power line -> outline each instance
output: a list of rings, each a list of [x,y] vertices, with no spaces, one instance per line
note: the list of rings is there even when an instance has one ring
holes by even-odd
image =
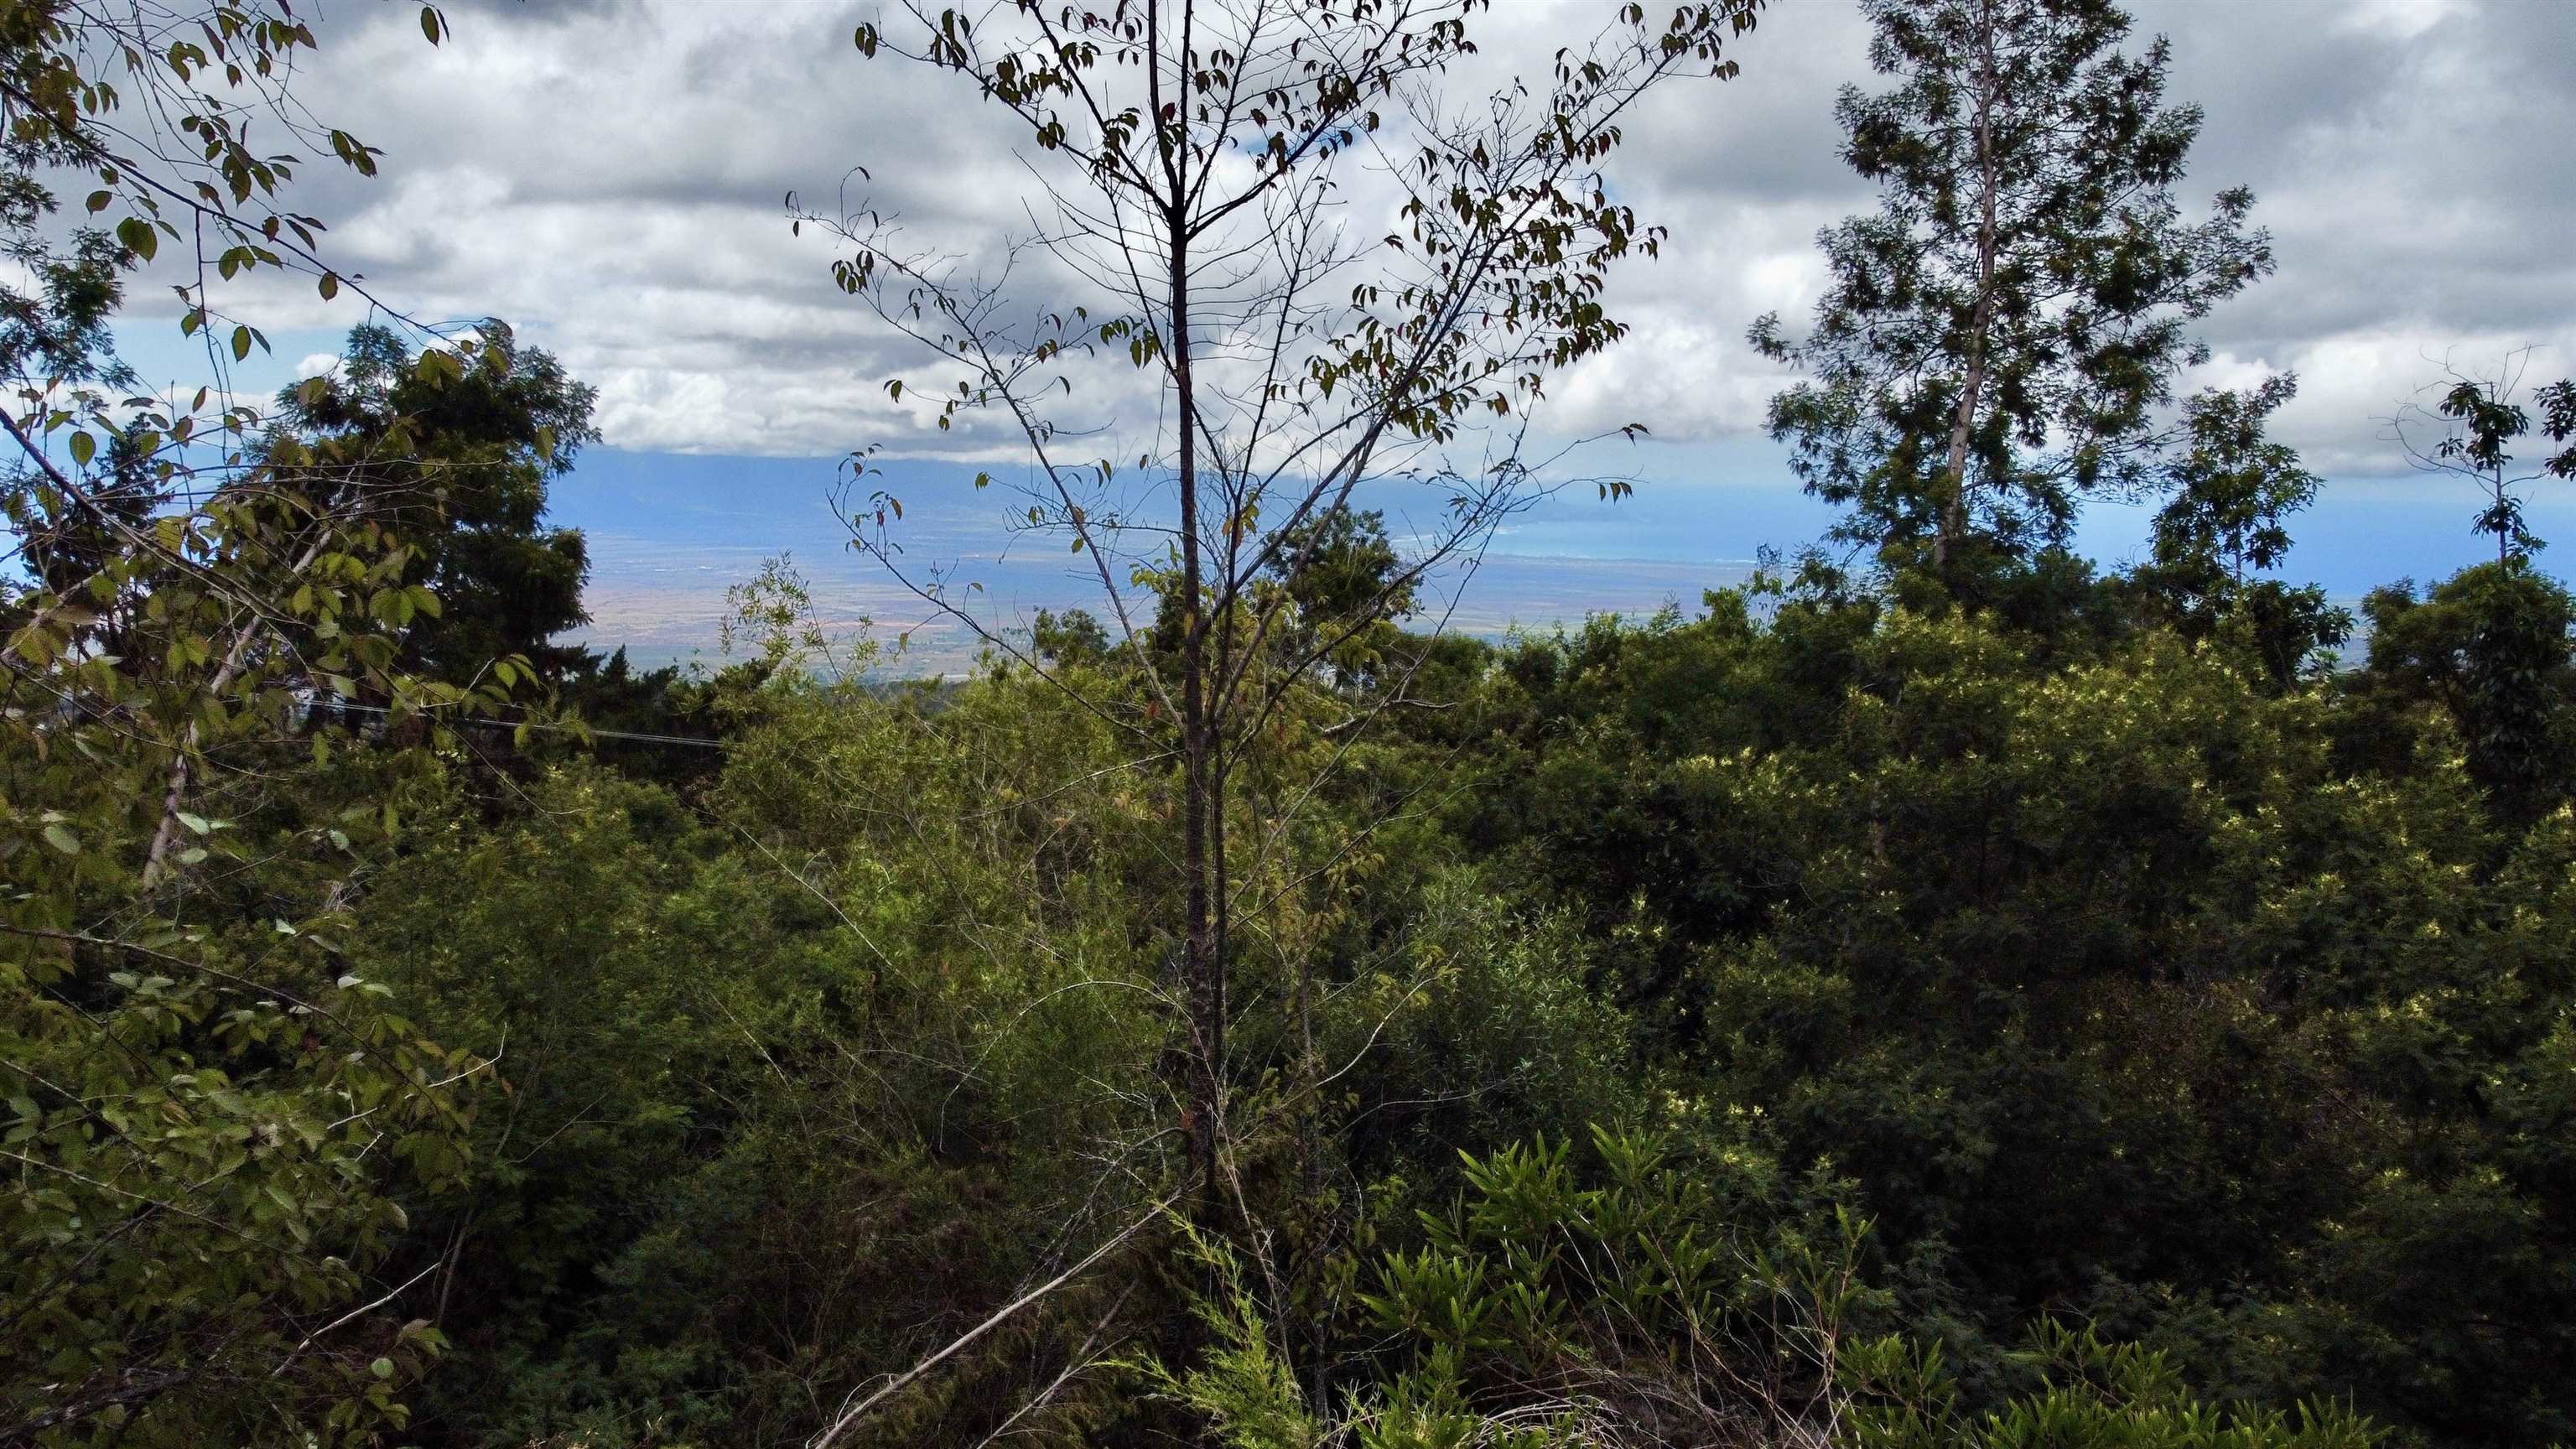
[[[472,720],[467,723],[514,730],[523,728],[538,731],[581,734],[600,739],[681,745],[719,749],[723,748],[725,742],[717,739],[607,730],[573,725],[548,724],[533,721],[517,723],[495,720]],[[387,716],[392,712],[386,707],[344,702],[309,705],[316,713],[327,709]]]

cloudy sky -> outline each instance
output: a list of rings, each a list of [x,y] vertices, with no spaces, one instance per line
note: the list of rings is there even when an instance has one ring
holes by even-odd
[[[1024,177],[1000,117],[945,80],[855,55],[851,28],[886,7],[869,0],[445,0],[453,37],[432,50],[409,3],[333,0],[303,93],[315,112],[385,150],[375,181],[320,176],[302,201],[329,220],[342,264],[419,318],[505,317],[598,387],[606,444],[562,490],[557,512],[595,537],[597,630],[677,653],[702,633],[713,592],[764,554],[792,549],[854,609],[900,615],[903,605],[845,557],[822,501],[835,458],[861,443],[885,443],[923,493],[958,493],[957,445],[887,399],[881,384],[910,361],[830,284],[828,245],[790,233],[781,199],[791,190],[827,202],[865,165],[872,199],[927,236],[988,236],[1016,218]],[[2281,429],[2334,484],[2297,563],[2342,591],[2473,560],[2468,500],[2406,476],[2379,420],[2450,360],[2475,367],[2527,345],[2548,378],[2576,369],[2576,88],[2576,0],[2132,0],[2141,33],[2171,36],[2173,93],[2208,112],[2187,191],[2195,201],[2243,183],[2274,236],[2280,272],[2209,320],[2214,382],[2295,370],[2303,390]],[[1864,32],[1847,0],[1774,0],[1731,83],[1668,87],[1632,129],[1614,174],[1642,214],[1673,229],[1664,258],[1623,275],[1615,299],[1636,329],[1624,348],[1559,384],[1550,424],[1572,433],[1642,417],[1658,439],[1607,463],[1646,480],[1639,506],[1560,505],[1516,530],[1462,614],[1488,624],[1694,597],[1763,545],[1796,546],[1826,520],[1794,492],[1758,422],[1782,376],[1742,341],[1758,313],[1806,314],[1822,281],[1814,233],[1871,198],[1837,162],[1831,108],[1837,86],[1868,81]],[[1498,0],[1487,59],[1540,72],[1553,45],[1588,34],[1611,0]],[[357,311],[283,293],[264,306],[283,372],[329,354]],[[2116,509],[2087,522],[2087,542],[2111,558],[2134,545],[2139,520]],[[979,520],[960,496],[949,542],[971,554]],[[127,332],[148,370],[158,329],[141,316]]]

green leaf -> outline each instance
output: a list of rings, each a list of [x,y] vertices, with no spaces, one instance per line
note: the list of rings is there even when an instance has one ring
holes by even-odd
[[[84,430],[72,434],[69,441],[69,451],[76,465],[85,467],[91,462],[96,450],[96,442],[93,436]]]
[[[43,836],[55,849],[67,855],[77,855],[81,847],[79,837],[65,825],[51,822],[43,827]]]

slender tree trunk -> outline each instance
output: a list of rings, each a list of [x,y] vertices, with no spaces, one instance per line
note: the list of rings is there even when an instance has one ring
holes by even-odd
[[[1983,334],[1990,321],[1990,299],[1981,297],[1977,308],[1964,381],[1943,474],[1946,486],[1933,554],[1936,564],[1947,564],[1953,546],[1964,538],[1968,526],[1966,458],[1974,416],[1981,398],[1986,366]]]
[[[1186,196],[1177,186],[1167,216],[1171,267],[1170,334],[1166,339],[1178,397],[1177,470],[1183,574],[1182,719],[1185,915],[1183,973],[1189,1019],[1189,1091],[1194,1153],[1204,1195],[1213,1200],[1216,1192],[1216,1139],[1224,1010],[1222,968],[1216,947],[1210,877],[1212,845],[1210,825],[1215,805],[1207,703],[1206,632],[1198,511],[1197,440],[1193,413]]]
[[[191,761],[202,740],[202,717],[191,719],[171,762],[160,816],[142,872],[141,885],[148,890],[163,881],[171,866],[171,854],[180,837],[180,817],[192,776]],[[207,690],[209,697],[219,700],[235,679],[246,657],[254,626],[246,625],[235,637]]]
[[[1980,38],[1980,86],[1977,115],[1977,171],[1980,200],[1977,300],[1971,325],[1965,375],[1951,433],[1943,476],[1946,486],[1934,549],[1935,565],[1947,564],[1952,548],[1965,537],[1968,521],[1966,465],[1968,448],[1987,368],[1987,334],[1993,321],[1993,287],[1997,246],[1997,182],[1992,119],[1996,83],[1992,7],[1983,8]]]
[[[1327,1223],[1319,1208],[1323,1199],[1322,1140],[1319,1096],[1320,1073],[1313,1032],[1313,952],[1301,952],[1295,997],[1300,1053],[1299,1086],[1304,1097],[1297,1126],[1301,1188],[1308,1220],[1308,1243],[1319,1252]],[[1332,1374],[1327,1348],[1330,1329],[1330,1308],[1318,1273],[1310,1271],[1306,1278],[1315,1296],[1307,1328],[1310,1381],[1308,1402],[1317,1416],[1329,1415],[1332,1405]]]
[[[141,885],[147,890],[160,883],[172,868],[171,855],[180,838],[180,816],[192,778],[192,760],[203,739],[201,714],[191,719],[169,769],[162,809],[141,876]],[[206,692],[209,697],[219,700],[238,677],[261,623],[255,616],[237,632]],[[290,578],[300,576],[318,557],[324,538],[318,535],[306,546],[290,568]]]

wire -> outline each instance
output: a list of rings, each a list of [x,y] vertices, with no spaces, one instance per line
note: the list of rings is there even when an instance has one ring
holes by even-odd
[[[472,720],[467,723],[498,729],[525,729],[540,731],[583,734],[599,739],[683,745],[722,749],[725,742],[717,739],[607,730],[581,726],[525,722],[517,724],[495,720]],[[386,716],[392,712],[386,707],[336,701],[308,706],[315,712],[334,710]]]

